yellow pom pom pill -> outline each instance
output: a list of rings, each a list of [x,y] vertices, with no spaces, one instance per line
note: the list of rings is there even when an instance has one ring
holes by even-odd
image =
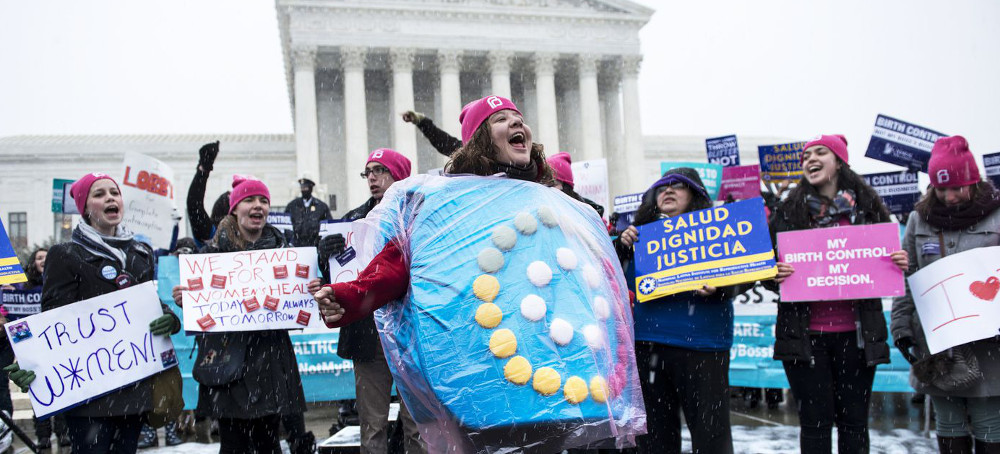
[[[508,360],[504,368],[504,374],[506,379],[512,383],[519,385],[525,385],[532,376],[532,368],[528,360],[521,356],[516,356]]]
[[[496,327],[502,321],[502,311],[496,304],[490,303],[483,303],[478,307],[475,315],[475,319],[478,324],[483,327],[489,329]]]
[[[559,373],[550,367],[541,367],[534,373],[533,384],[533,389],[543,395],[551,395],[555,393],[559,390],[561,383],[561,377]]]
[[[581,377],[573,376],[566,380],[564,387],[564,395],[567,401],[573,404],[578,404],[587,398],[588,394],[588,387],[586,382]]]
[[[603,403],[607,401],[608,391],[606,380],[600,376],[594,376],[590,382],[590,393],[594,401],[599,403]]]
[[[499,281],[495,277],[488,275],[480,275],[474,280],[473,287],[473,291],[476,297],[485,302],[490,303],[495,299],[498,294],[500,287]]]
[[[511,356],[516,352],[517,346],[517,340],[513,332],[508,329],[499,329],[492,334],[489,344],[489,348],[494,355],[500,358],[506,358]]]

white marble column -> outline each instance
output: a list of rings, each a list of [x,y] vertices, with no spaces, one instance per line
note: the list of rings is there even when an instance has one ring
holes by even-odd
[[[639,192],[652,182],[644,181],[645,158],[641,132],[638,81],[640,66],[642,57],[637,55],[624,56],[624,62],[622,74],[622,97],[624,140],[624,153],[627,164],[627,172],[628,192]]]
[[[510,79],[511,61],[513,57],[513,53],[509,51],[491,51],[488,56],[491,73],[491,94],[501,96],[509,99],[511,95]]]
[[[462,107],[460,78],[461,62],[461,50],[438,50],[438,62],[440,77],[440,87],[441,119],[434,119],[439,127],[453,136],[461,139],[461,126],[458,119]]]
[[[590,54],[580,54],[578,58],[581,128],[581,142],[582,160],[591,160],[603,158],[603,142],[600,117],[600,107],[597,76],[597,67],[598,57]]]
[[[393,75],[393,110],[391,114],[393,129],[394,149],[410,159],[412,167],[411,171],[415,172],[417,165],[417,144],[416,139],[417,127],[402,120],[402,113],[409,110],[415,110],[413,75],[412,70],[415,51],[409,48],[392,48],[390,52],[390,59]]]
[[[621,66],[620,60],[616,60],[607,66],[604,74],[599,80],[600,91],[604,94],[604,100],[602,104],[604,115],[604,152],[608,162],[610,193],[612,200],[615,196],[628,194],[628,162],[625,158],[623,144],[621,99],[620,94]]]
[[[350,209],[359,206],[367,200],[370,196],[366,182],[356,175],[364,170],[365,162],[370,151],[368,143],[367,108],[365,92],[365,84],[364,69],[367,49],[360,47],[341,47],[341,56],[344,75],[345,133],[346,146],[345,151],[345,167],[347,178],[345,201]]]
[[[559,124],[558,120],[554,77],[555,73],[555,64],[559,55],[552,53],[539,53],[534,56],[538,118],[535,122],[537,129],[533,129],[534,135],[534,141],[544,145],[546,155],[550,156],[560,151],[558,130]],[[533,124],[529,118],[527,122],[529,126]]]
[[[313,46],[309,48],[297,48],[293,50],[294,77],[296,156],[296,179],[307,173],[312,174],[313,178],[320,179],[317,183],[322,181],[319,171],[318,126],[316,102],[315,67],[316,50]]]

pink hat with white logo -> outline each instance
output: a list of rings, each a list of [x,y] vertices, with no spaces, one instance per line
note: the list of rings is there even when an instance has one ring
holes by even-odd
[[[965,138],[960,136],[938,138],[933,147],[928,165],[928,173],[931,181],[931,185],[937,188],[950,188],[966,186],[978,183],[981,179],[978,166]]]
[[[503,110],[512,110],[521,114],[513,102],[506,98],[496,95],[492,95],[467,104],[463,109],[459,117],[462,128],[461,132],[463,145],[467,143],[471,140],[472,136],[482,123],[494,113]]]

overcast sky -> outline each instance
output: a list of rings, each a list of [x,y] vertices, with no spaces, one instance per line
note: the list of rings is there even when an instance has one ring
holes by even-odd
[[[640,82],[644,134],[712,136],[730,134],[780,136],[806,139],[820,133],[846,133],[853,158],[862,156],[878,112],[949,134],[964,134],[977,154],[1000,151],[1000,2],[989,0],[849,0],[832,2],[789,0],[701,0],[666,1],[640,0],[657,11],[641,35],[645,55]],[[252,133],[290,133],[292,126],[273,1],[260,0],[38,1],[0,0],[0,136],[27,134]],[[857,161],[862,170],[876,165]]]

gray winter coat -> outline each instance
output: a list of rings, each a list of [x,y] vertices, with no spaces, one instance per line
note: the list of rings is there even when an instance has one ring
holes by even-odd
[[[910,275],[944,256],[951,255],[976,248],[996,246],[1000,245],[1000,210],[995,210],[975,225],[961,230],[942,230],[929,224],[916,211],[910,215],[903,241],[903,247],[909,254],[910,267],[909,271]],[[993,338],[968,344],[975,354],[985,379],[970,387],[958,391],[946,392],[916,379],[911,372],[910,385],[919,392],[932,395],[947,395],[961,397],[980,397],[1000,395],[1000,380],[995,379],[1000,375],[1000,342]],[[893,339],[912,338],[916,344],[915,357],[922,358],[929,354],[923,329],[908,286],[906,295],[894,299],[892,310],[891,329]],[[944,244],[939,245],[943,254],[924,254],[926,244],[941,242],[941,236]]]

